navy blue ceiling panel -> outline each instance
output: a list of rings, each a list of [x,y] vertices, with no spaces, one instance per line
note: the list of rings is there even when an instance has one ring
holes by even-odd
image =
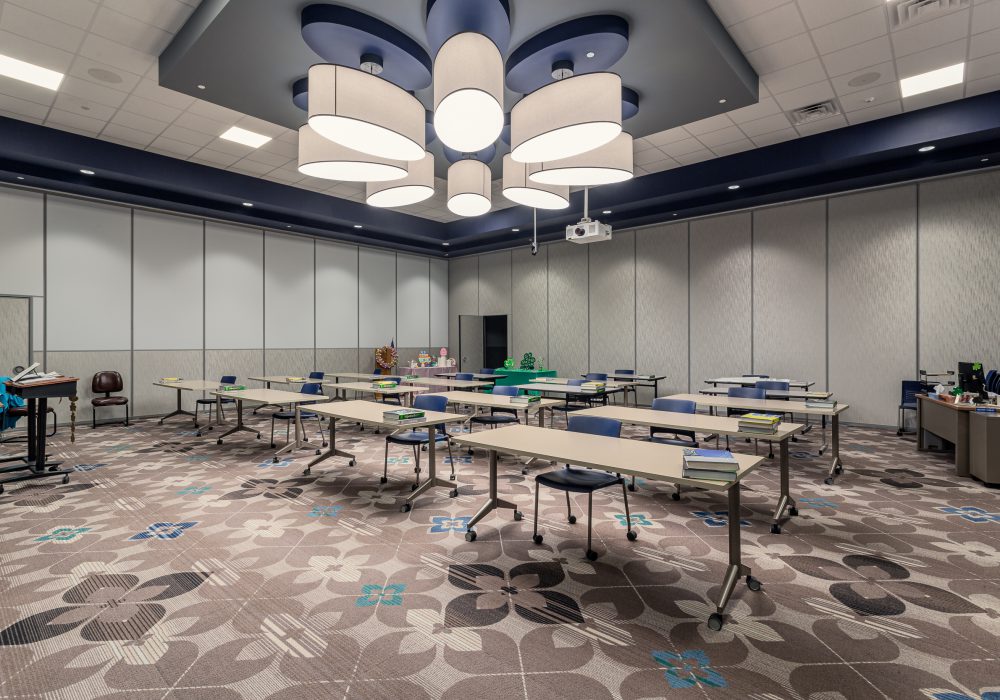
[[[490,146],[475,153],[470,154],[466,154],[446,146],[443,146],[444,155],[448,162],[452,164],[460,160],[467,158],[471,158],[482,162],[488,164],[492,162],[496,156],[497,152],[496,145],[492,144]]]
[[[506,53],[509,46],[511,32],[510,21],[510,9],[508,0],[427,0],[426,21],[426,35],[432,55],[436,55],[441,46],[454,35],[465,32],[476,32],[490,38],[502,53]]]

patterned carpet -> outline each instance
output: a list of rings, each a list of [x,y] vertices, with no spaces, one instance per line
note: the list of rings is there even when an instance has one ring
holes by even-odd
[[[413,455],[401,447],[392,450],[389,484],[379,486],[384,436],[345,430],[342,444],[359,455],[359,467],[329,460],[309,478],[300,473],[311,452],[275,465],[267,445],[244,432],[217,447],[212,432],[201,438],[176,419],[161,428],[154,422],[81,430],[74,446],[62,430],[52,447],[76,472],[67,486],[56,480],[15,485],[0,497],[0,698],[269,698],[274,700],[324,698],[577,698],[925,698],[957,700],[1000,698],[1000,507],[998,493],[970,480],[957,480],[945,458],[917,453],[912,442],[885,431],[845,427],[841,438],[846,472],[833,487],[822,484],[818,429],[793,446],[792,491],[802,512],[774,536],[768,527],[777,489],[777,466],[771,462],[747,480],[743,498],[744,558],[765,586],[759,593],[738,585],[724,630],[714,633],[704,624],[720,585],[726,561],[726,505],[718,495],[686,490],[680,502],[670,500],[671,486],[642,482],[629,502],[640,539],[628,543],[620,491],[595,495],[595,562],[586,561],[585,498],[575,506],[580,522],[567,524],[562,494],[542,491],[542,546],[531,543],[532,482],[511,459],[502,464],[500,494],[517,502],[527,517],[520,523],[502,510],[480,524],[476,543],[463,540],[464,525],[486,494],[486,457],[456,452],[460,497],[451,500],[440,488],[405,515],[398,507],[413,477]]]

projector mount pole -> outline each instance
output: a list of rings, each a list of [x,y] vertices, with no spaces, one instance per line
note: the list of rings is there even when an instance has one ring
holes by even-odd
[[[583,217],[581,222],[590,222],[591,220],[589,217],[589,188],[585,186],[584,191],[584,208]]]

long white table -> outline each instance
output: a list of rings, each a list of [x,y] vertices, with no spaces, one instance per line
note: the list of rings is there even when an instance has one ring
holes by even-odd
[[[328,386],[333,388],[337,391],[352,391],[357,393],[390,396],[401,396],[412,402],[412,395],[427,391],[427,387],[415,386],[411,386],[400,384],[391,388],[378,388],[371,386],[371,382],[358,382],[332,383],[324,382],[324,386]]]
[[[665,379],[665,375],[647,374],[636,373],[632,374],[621,374],[610,372],[607,375],[608,380],[633,383],[632,391],[635,396],[635,402],[638,406],[638,401],[635,387],[644,387],[653,389],[653,397],[656,398],[658,394],[658,387],[659,381]],[[626,391],[626,404],[627,402],[627,389]],[[584,377],[587,375],[580,375]]]
[[[474,525],[489,513],[498,508],[514,509],[516,521],[523,517],[515,504],[499,498],[497,492],[497,463],[499,453],[503,452],[595,469],[728,493],[729,564],[724,577],[716,611],[709,618],[708,624],[714,631],[722,628],[724,612],[738,579],[743,576],[750,590],[759,590],[760,582],[751,575],[751,570],[741,559],[740,502],[740,481],[760,465],[764,458],[748,455],[734,455],[740,464],[733,482],[724,482],[682,477],[683,447],[520,425],[516,425],[478,433],[453,436],[453,442],[489,450],[489,469],[490,491],[488,500],[468,523],[466,541],[476,541]]]
[[[494,374],[480,373],[471,373],[474,381],[485,381],[491,383],[495,383],[497,380],[504,379],[509,375],[498,373]],[[459,372],[447,372],[434,375],[444,379],[455,379]]]
[[[176,390],[177,394],[176,398],[177,402],[175,410],[163,416],[158,420],[161,426],[166,419],[179,415],[184,415],[191,416],[195,427],[199,427],[196,414],[186,410],[182,409],[182,394],[186,391],[210,391],[219,389],[221,385],[218,381],[210,381],[200,379],[196,380],[184,380],[169,382],[161,381],[153,382],[154,386],[163,387]],[[209,425],[207,429],[211,430],[213,426]]]
[[[815,384],[814,381],[780,378],[765,377],[756,375],[741,377],[722,377],[704,380],[705,383],[712,384],[716,388],[719,384],[749,387],[755,386],[758,381],[775,381],[788,382],[790,388],[803,389],[807,389]]]
[[[827,399],[833,395],[833,392],[826,391],[786,390],[767,389],[765,394],[768,399],[785,399],[790,400]],[[706,388],[699,390],[699,393],[707,395],[728,396],[728,388]]]
[[[244,424],[243,417],[243,402],[260,405],[275,405],[279,406],[290,405],[296,407],[295,428],[295,439],[287,444],[274,455],[274,462],[279,461],[278,457],[285,452],[305,448],[316,449],[318,454],[320,446],[310,443],[303,438],[305,434],[298,409],[300,404],[305,403],[330,401],[325,395],[306,394],[296,392],[268,389],[251,389],[236,391],[217,390],[210,393],[217,398],[216,405],[217,416],[216,425],[226,425],[226,421],[222,418],[220,399],[227,398],[235,400],[237,405],[237,424],[218,437],[217,444],[223,444],[223,439],[237,432],[243,431],[253,433],[260,439],[261,432]]]
[[[493,382],[489,382],[470,380],[447,379],[436,376],[434,377],[403,377],[401,382],[409,384],[445,389],[469,389],[475,391],[493,386]]]
[[[334,395],[333,400],[346,400],[346,394],[342,394],[336,386],[341,379],[345,379],[363,381],[370,381],[394,375],[385,375],[370,373],[364,373],[352,371],[335,371],[331,372],[324,372],[324,379],[334,378],[333,384],[324,380],[324,385],[334,387]]]

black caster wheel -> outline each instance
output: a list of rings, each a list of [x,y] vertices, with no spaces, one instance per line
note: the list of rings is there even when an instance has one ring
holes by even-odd
[[[67,474],[68,475],[64,475],[62,480],[62,484],[68,484],[69,482],[69,475]]]
[[[318,456],[321,454],[321,450],[320,449],[316,449],[315,451],[315,455]]]
[[[459,494],[457,487],[456,489],[454,489],[449,492],[449,496],[452,498],[457,498]]]
[[[427,446],[423,446],[421,449],[422,452],[426,452],[427,450]]]
[[[537,545],[538,545],[542,544],[543,540],[543,536],[541,535],[534,535],[533,538],[533,542]]]
[[[788,511],[789,515],[793,517],[799,515],[799,510],[795,507],[790,507]]]
[[[714,613],[710,615],[707,623],[709,628],[714,631],[721,631],[723,624],[723,617],[718,613]]]
[[[752,591],[759,591],[762,585],[760,581],[752,576],[748,575],[746,578],[746,583],[748,587]]]
[[[835,473],[839,475],[843,473],[843,467],[842,465],[838,465],[835,469]]]
[[[381,483],[379,484],[384,484],[388,481],[386,477],[380,477],[379,482]]]
[[[468,530],[465,535],[466,542],[474,542],[476,539],[476,532],[472,530]]]
[[[521,521],[523,518],[523,514],[519,511],[515,510],[514,513],[514,520],[517,521]]]
[[[223,440],[221,438],[217,440],[217,444],[219,445],[223,444]]]
[[[634,492],[636,491],[636,487],[635,484],[631,484],[631,483],[627,486],[628,490]]]
[[[833,477],[832,476],[824,479],[824,483],[827,485],[833,485],[834,481]]]
[[[569,515],[568,520],[569,524],[575,524],[577,520],[575,515]]]
[[[4,493],[4,489],[2,485],[0,485],[0,494],[2,494]]]
[[[278,463],[279,461],[278,457],[276,456],[272,458],[272,462],[274,463]]]
[[[256,438],[257,440],[261,439],[262,435],[261,433],[257,433]]]
[[[270,447],[271,449],[275,449],[276,448],[276,444],[272,442],[271,444],[270,442]]]
[[[322,447],[324,448],[328,447],[329,443],[325,441],[322,443]]]
[[[781,534],[782,529],[780,525],[778,524],[772,524],[770,530],[771,534]]]
[[[456,475],[454,474],[452,474],[448,476],[449,480],[454,481],[456,480]]]
[[[351,459],[349,462],[349,466],[354,467],[357,465],[356,461],[355,459]]]
[[[474,453],[473,449],[469,448],[466,453],[468,456],[472,456]]]
[[[527,475],[528,473],[527,469],[526,468],[522,468],[521,473],[523,475]]]
[[[679,501],[680,499],[680,494],[676,492],[672,492],[674,493],[671,493],[671,499],[675,501]]]
[[[633,542],[637,540],[638,533],[635,531],[628,531],[626,536],[628,540]]]
[[[588,550],[586,553],[586,558],[591,561],[595,561],[598,557],[597,553],[593,550]]]
[[[410,512],[412,508],[411,504],[407,502],[402,505],[400,510],[404,513],[409,512]]]
[[[415,491],[418,487],[417,484],[412,484],[411,487],[411,491]]]
[[[305,476],[309,476],[311,474],[311,470],[308,468],[307,468],[303,471],[303,475]]]

